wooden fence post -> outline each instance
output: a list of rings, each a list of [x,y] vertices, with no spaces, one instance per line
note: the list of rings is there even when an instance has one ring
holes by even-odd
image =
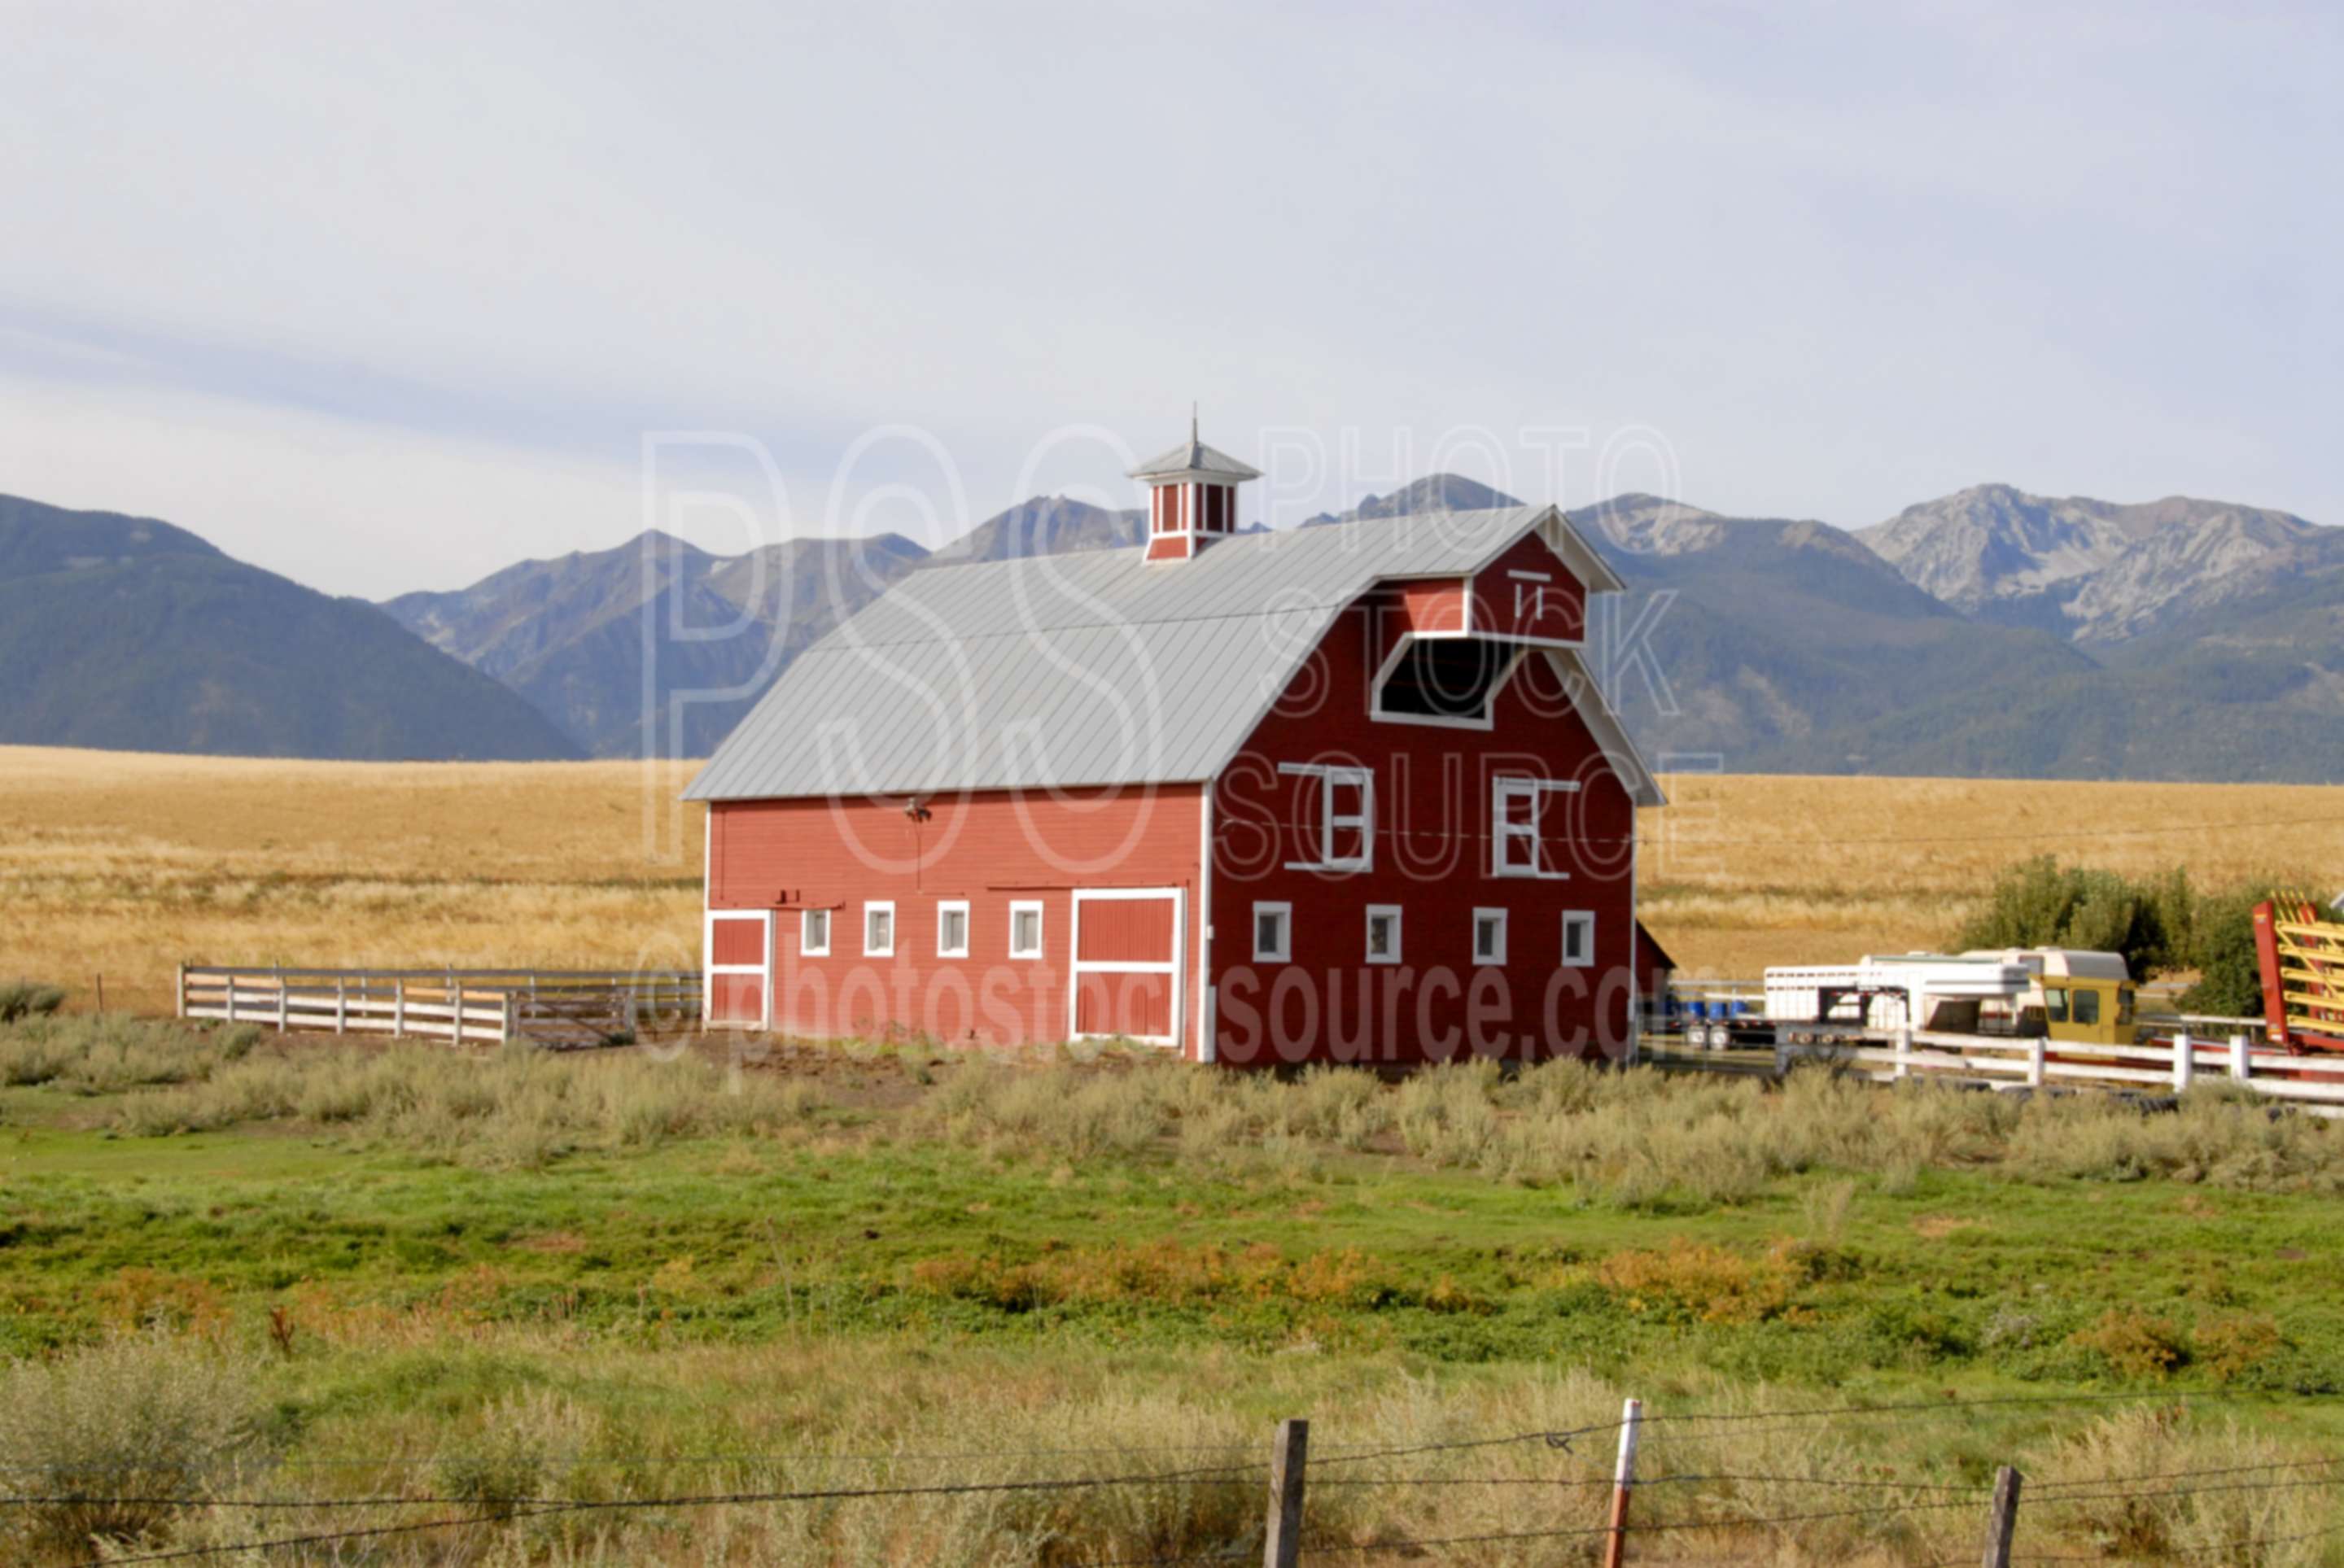
[[[1299,1562],[1303,1520],[1308,1422],[1301,1417],[1283,1419],[1278,1427],[1271,1464],[1267,1526],[1263,1559],[1264,1568],[1295,1568]]]
[[[2228,1074],[2234,1080],[2242,1083],[2248,1081],[2251,1074],[2248,1037],[2244,1032],[2235,1032],[2229,1037],[2228,1045],[2229,1050]]]
[[[503,1042],[510,1042],[518,1038],[518,994],[509,990],[503,994],[501,1027]]]
[[[2187,1093],[2194,1078],[2195,1042],[2186,1026],[2174,1038],[2174,1058],[2172,1069],[2172,1085],[2177,1095]]]
[[[2010,1568],[2012,1544],[2023,1478],[2014,1467],[2005,1465],[1998,1468],[1994,1490],[1989,1528],[1983,1558],[1983,1568]]]
[[[1901,1081],[1910,1078],[1913,1049],[1913,1030],[1908,1022],[1902,1022],[1896,1027],[1894,1037],[1894,1060],[1893,1078]]]
[[[396,978],[394,981],[393,1039],[401,1038],[405,1035],[405,1010],[404,978]]]
[[[337,997],[335,1021],[335,1031],[338,1036],[347,1032],[347,977],[338,977],[336,984]]]
[[[1603,1568],[1622,1568],[1631,1495],[1632,1490],[1641,1420],[1641,1399],[1631,1398],[1624,1401],[1608,1535],[1605,1543]]]
[[[187,966],[183,962],[177,967],[176,987],[177,1016],[185,1018],[187,1012]]]
[[[103,977],[102,971],[96,974],[96,1010],[101,1017],[105,1011],[105,999]]]
[[[288,1030],[288,993],[283,977],[281,964],[276,973],[278,991],[277,1029],[281,1033]]]
[[[2041,1088],[2046,1081],[2047,1056],[2046,1040],[2037,1035],[2027,1041],[2028,1053],[2026,1081],[2030,1088]]]

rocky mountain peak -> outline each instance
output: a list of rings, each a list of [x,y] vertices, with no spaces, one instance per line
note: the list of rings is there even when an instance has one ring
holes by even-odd
[[[2045,625],[2080,641],[2112,641],[2137,634],[2169,610],[2207,603],[2265,578],[2300,549],[2318,547],[2324,531],[2288,513],[2177,497],[2131,506],[2082,498],[2049,498],[1994,482],[1914,506],[1856,536],[1915,585],[1967,614]]]

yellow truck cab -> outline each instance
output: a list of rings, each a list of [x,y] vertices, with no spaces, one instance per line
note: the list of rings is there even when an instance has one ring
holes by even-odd
[[[2027,992],[2017,1000],[2019,1033],[2041,1031],[2051,1040],[2106,1045],[2137,1043],[2136,991],[2122,954],[2076,950],[2041,949],[1978,952],[1966,956],[1995,957],[2026,969],[2031,979]]]

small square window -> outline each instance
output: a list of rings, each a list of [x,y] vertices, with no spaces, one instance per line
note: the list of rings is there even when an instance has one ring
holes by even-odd
[[[1401,962],[1401,911],[1399,906],[1369,906],[1367,911],[1366,961],[1372,964],[1396,964]]]
[[[1011,933],[1010,956],[1014,959],[1036,960],[1043,956],[1043,905],[1038,901],[1012,901],[1010,917]]]
[[[827,956],[830,950],[830,911],[826,909],[809,909],[802,911],[800,952],[803,956]]]
[[[1594,962],[1594,914],[1583,911],[1566,911],[1562,917],[1562,941],[1561,962],[1564,967],[1591,967]]]
[[[1508,914],[1505,910],[1483,908],[1474,910],[1473,926],[1473,956],[1476,963],[1481,965],[1503,965],[1507,960],[1508,937]]]
[[[864,950],[866,956],[893,956],[894,937],[894,904],[891,901],[874,901],[864,903]]]
[[[1291,906],[1284,902],[1254,904],[1254,957],[1257,961],[1289,961]]]
[[[965,900],[940,901],[937,911],[937,956],[944,958],[966,958],[969,949],[969,906]]]

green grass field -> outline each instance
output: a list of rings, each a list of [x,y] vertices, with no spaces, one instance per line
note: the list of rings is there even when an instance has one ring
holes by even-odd
[[[1255,1476],[1073,1492],[533,1514],[512,1500],[632,1502],[691,1493],[1158,1472],[1189,1448],[1257,1461],[1278,1416],[1308,1414],[1332,1452],[1603,1425],[1632,1392],[1654,1413],[1646,1471],[1758,1477],[1656,1489],[1645,1519],[1716,1524],[1640,1540],[1633,1561],[1920,1563],[1971,1553],[1983,1510],[1951,1506],[2011,1461],[2049,1490],[2026,1521],[2028,1549],[2112,1561],[2336,1562],[2324,1462],[2344,1455],[2344,1304],[2336,1298],[2344,1131],[2205,1095],[2163,1116],[2086,1099],[2019,1108],[1990,1096],[1796,1080],[1784,1089],[1634,1072],[1441,1070],[1396,1089],[1339,1073],[1284,1084],[1142,1061],[797,1046],[743,1066],[701,1051],[490,1060],[74,1018],[0,1028],[0,1343],[18,1362],[0,1395],[0,1449],[83,1482],[167,1449],[203,1475],[203,1503],[106,1526],[172,1548],[456,1517],[467,1523],[277,1553],[268,1562],[1080,1562],[1248,1548],[1262,1512]],[[1438,1452],[1314,1497],[1313,1538],[1328,1548],[1593,1526],[1611,1448],[1601,1430],[1573,1444]],[[2056,1502],[2058,1485],[2246,1463],[2296,1484]],[[1585,1536],[1460,1544],[1443,1562],[1585,1561]],[[89,1556],[56,1509],[11,1514],[27,1555]],[[227,1421],[171,1445],[121,1412],[172,1409]],[[1918,1403],[1929,1409],[1712,1425],[1692,1415]],[[440,1499],[269,1513],[217,1502],[219,1498]]]

